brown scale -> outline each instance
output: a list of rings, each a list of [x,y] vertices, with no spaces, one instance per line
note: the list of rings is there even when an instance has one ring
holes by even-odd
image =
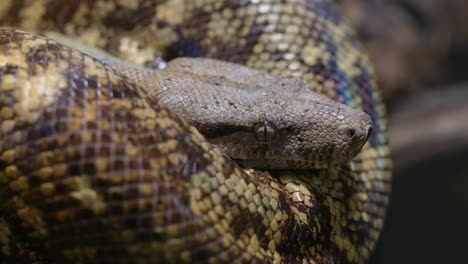
[[[248,176],[216,159],[220,154],[209,149],[199,136],[185,134],[188,129],[185,124],[158,107],[150,109],[140,92],[127,80],[98,62],[53,43],[51,49],[60,49],[60,59],[54,62],[54,56],[36,59],[22,52],[11,52],[9,62],[2,68],[0,96],[3,140],[0,172],[2,212],[0,238],[3,255],[23,259],[88,261],[93,262],[176,262],[181,261],[205,263],[209,260],[228,263],[237,258],[243,262],[324,263],[361,263],[370,253],[381,230],[389,193],[391,163],[387,146],[385,112],[367,60],[332,1],[238,1],[181,1],[177,0],[105,1],[73,1],[64,9],[60,0],[30,1],[17,0],[0,2],[0,24],[36,30],[52,29],[60,31],[124,58],[138,58],[131,62],[154,66],[154,57],[169,50],[170,55],[204,55],[247,64],[276,74],[300,77],[313,88],[337,100],[365,110],[373,118],[375,132],[361,154],[350,164],[320,172],[294,172],[300,175],[280,176],[280,182],[258,172]],[[32,83],[44,79],[57,85],[35,98],[24,99],[12,97],[12,83]],[[1,55],[18,45],[44,48],[30,43],[36,38],[18,33],[3,33],[0,39]],[[225,180],[243,180],[257,185],[255,194],[237,195],[235,189],[227,189]],[[299,190],[286,191],[289,182],[304,186],[314,195],[309,197]],[[23,100],[32,104],[17,112],[12,100]],[[69,141],[84,142],[73,148],[65,147]],[[277,202],[276,206],[261,200],[261,195]],[[152,160],[141,160],[135,154],[151,155]],[[137,120],[133,127],[123,123],[125,119]],[[137,133],[143,128],[151,128],[152,133]],[[31,132],[39,139],[25,141]],[[218,188],[208,187],[206,182],[217,182]],[[248,193],[249,187],[243,186],[238,192]],[[37,99],[53,96],[53,102]],[[253,214],[249,209],[250,203],[258,210]],[[53,67],[44,65],[49,59],[53,60]],[[343,89],[337,87],[343,83],[352,84]],[[46,78],[50,73],[57,74],[58,78]],[[274,207],[281,213],[272,217]],[[214,171],[221,169],[224,179]],[[85,123],[83,117],[96,121]],[[65,231],[76,236],[63,236]],[[49,134],[51,129],[62,132]],[[90,83],[87,89],[78,88]],[[34,51],[34,56],[45,56]],[[149,121],[155,115],[158,121]],[[40,62],[31,64],[28,59]]]

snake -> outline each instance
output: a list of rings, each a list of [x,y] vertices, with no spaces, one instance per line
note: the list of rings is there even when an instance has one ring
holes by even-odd
[[[389,198],[392,166],[388,144],[385,110],[369,59],[335,2],[328,0],[75,0],[3,0],[0,6],[0,54],[0,263],[365,263],[379,238]]]

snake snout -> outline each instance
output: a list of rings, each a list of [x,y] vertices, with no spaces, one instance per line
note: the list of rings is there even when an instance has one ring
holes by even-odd
[[[355,151],[359,152],[368,140],[370,137],[373,131],[373,126],[371,121],[367,122],[365,122],[361,123],[359,127],[355,128],[356,131],[354,136],[350,139],[354,147]]]
[[[360,150],[370,137],[372,133],[373,129],[373,125],[370,118],[367,114],[363,113],[359,115],[357,120],[351,122],[346,125],[340,127],[340,132],[345,138],[344,140],[348,142],[348,149],[352,155],[356,154]]]
[[[373,126],[372,125],[368,125],[366,128],[366,133],[364,142],[367,142],[369,138],[372,133],[373,129]]]
[[[370,116],[367,114],[363,112],[362,111],[361,123],[364,130],[363,144],[365,144],[368,140],[372,134],[373,130],[373,122]]]
[[[370,124],[365,126],[349,127],[347,130],[346,135],[348,138],[349,145],[348,148],[349,154],[351,157],[356,155],[362,148],[365,144],[369,138],[372,132],[373,128]]]

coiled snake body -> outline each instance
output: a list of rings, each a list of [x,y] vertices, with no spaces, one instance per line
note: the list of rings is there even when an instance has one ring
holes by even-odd
[[[361,263],[367,259],[378,237],[388,201],[391,164],[387,143],[384,111],[368,60],[332,1],[308,0],[241,0],[233,1],[197,0],[106,0],[88,1],[34,0],[8,0],[0,2],[0,24],[41,33],[45,30],[57,31],[109,52],[127,62],[152,68],[161,66],[160,55],[167,59],[181,56],[214,58],[246,65],[275,75],[300,79],[312,90],[367,113],[373,121],[373,132],[359,154],[350,163],[322,159],[314,170],[310,162],[303,161],[311,150],[326,154],[347,141],[329,141],[344,134],[359,141],[358,147],[338,157],[349,158],[355,154],[369,135],[342,123],[335,127],[337,120],[353,120],[354,113],[323,99],[314,100],[302,95],[304,85],[291,79],[272,79],[260,72],[227,64],[201,64],[200,73],[188,81],[184,79],[188,73],[161,79],[193,88],[193,98],[215,110],[245,106],[251,112],[237,112],[219,124],[207,126],[204,132],[212,144],[222,146],[231,135],[243,147],[228,154],[246,166],[251,165],[269,171],[243,171],[183,120],[147,93],[147,78],[135,68],[102,62],[57,42],[31,34],[7,29],[0,30],[0,260],[8,263]],[[199,89],[208,78],[211,86],[226,87],[233,83],[244,87],[274,86],[276,81],[285,92],[263,91],[250,103],[214,100],[219,93],[207,96]],[[327,128],[317,135],[296,125],[311,112],[310,116]],[[259,111],[263,111],[252,130],[246,131],[242,121]],[[281,142],[283,137],[289,140],[281,152],[268,151],[268,142]],[[316,150],[316,144],[298,144],[310,142],[310,138],[325,140],[327,145]],[[276,104],[284,112],[281,116],[263,108]],[[217,67],[230,69],[225,77],[211,74]],[[244,150],[255,144],[252,133],[260,142],[252,155]],[[177,100],[170,96],[169,102],[192,102],[190,96]],[[359,127],[367,125],[366,118],[357,113]],[[261,162],[249,160],[250,155],[267,158]],[[315,105],[303,108],[291,101]],[[191,60],[185,60],[180,67],[190,67]],[[209,111],[200,118],[211,121]]]

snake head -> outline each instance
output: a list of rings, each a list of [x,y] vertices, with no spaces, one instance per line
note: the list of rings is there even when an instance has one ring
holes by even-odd
[[[239,119],[232,115],[229,122],[216,125],[218,132],[212,133],[211,129],[199,128],[204,133],[212,144],[220,148],[228,155],[244,167],[262,169],[313,169],[326,168],[333,165],[347,162],[359,153],[371,134],[373,127],[371,119],[367,114],[327,98],[311,91],[300,81],[288,81],[289,85],[300,85],[305,89],[285,89],[280,92],[276,89],[269,92],[263,90],[260,94],[248,93],[254,105],[247,106],[245,111],[238,115]],[[222,133],[229,129],[230,133]]]
[[[162,77],[164,86],[170,95],[159,97],[171,110],[177,112],[193,125],[215,146],[243,166],[260,169],[261,168],[289,169],[296,168],[324,168],[348,161],[358,154],[372,132],[372,122],[369,116],[361,111],[352,108],[311,91],[306,84],[293,78],[280,78],[239,65],[207,59],[178,59],[175,66],[169,64],[168,75]]]

